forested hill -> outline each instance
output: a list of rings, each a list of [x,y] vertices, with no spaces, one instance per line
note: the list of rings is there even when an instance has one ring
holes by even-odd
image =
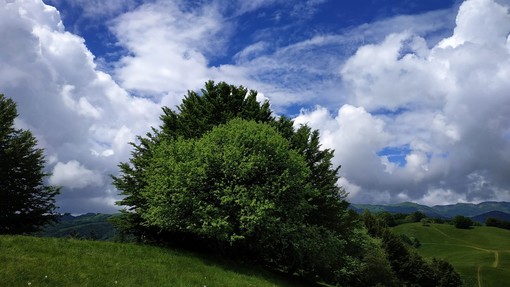
[[[485,202],[478,204],[461,203],[453,205],[437,205],[431,207],[410,202],[398,203],[400,204],[382,205],[358,204],[352,204],[351,208],[361,213],[366,209],[372,212],[379,212],[386,211],[392,213],[403,213],[408,214],[419,211],[430,217],[448,218],[452,218],[457,215],[461,215],[469,217],[483,216],[484,220],[486,216],[507,220],[506,215],[510,215],[510,202]],[[47,226],[40,234],[41,236],[58,237],[72,237],[102,240],[110,240],[114,238],[116,234],[115,228],[108,219],[116,215],[106,214],[101,214],[89,213],[76,216],[65,214],[60,217],[60,222],[56,224]]]
[[[386,211],[392,213],[411,213],[416,211],[420,211],[430,217],[434,217],[451,218],[457,215],[461,215],[471,217],[494,211],[497,211],[506,213],[510,213],[510,202],[483,202],[478,204],[466,203],[460,203],[452,205],[437,205],[431,207],[409,202],[404,202],[404,203],[385,205],[356,204],[352,204],[351,208],[359,212],[362,212],[366,209],[372,212],[381,212]]]
[[[472,217],[480,216],[484,218],[488,216],[504,220],[507,220],[506,215],[510,215],[510,202],[485,202],[478,204],[473,204],[461,203],[453,205],[437,205],[431,207],[410,202],[398,203],[400,204],[384,205],[352,204],[351,208],[361,213],[366,209],[372,212],[381,212],[386,211],[392,213],[403,213],[408,214],[419,211],[430,217],[445,218],[451,218],[457,215]],[[101,240],[110,240],[114,238],[117,233],[109,218],[116,215],[88,213],[86,214],[75,216],[68,214],[61,215],[59,223],[47,226],[39,235],[46,237],[68,237],[83,238]],[[503,218],[495,215],[503,215]],[[482,222],[483,220],[476,220]]]
[[[87,239],[98,240],[111,240],[115,237],[117,233],[115,228],[109,220],[114,215],[108,214],[87,213],[82,215],[74,216],[70,214],[65,214],[61,215],[58,223],[48,225],[37,235],[44,237],[67,237]]]

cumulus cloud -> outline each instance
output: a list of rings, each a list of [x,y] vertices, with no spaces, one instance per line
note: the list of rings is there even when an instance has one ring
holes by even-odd
[[[33,131],[47,155],[49,171],[53,170],[53,176],[48,179],[51,183],[64,186],[58,201],[63,211],[72,211],[83,203],[82,198],[105,196],[114,199],[118,197],[106,192],[111,189],[110,182],[102,178],[117,171],[116,164],[127,159],[130,151],[128,142],[134,140],[136,134],[143,134],[158,123],[159,105],[146,99],[133,97],[115,83],[109,75],[97,70],[93,56],[84,44],[84,39],[66,31],[61,21],[58,10],[39,1],[0,1],[0,38],[7,39],[0,47],[0,89],[3,94],[16,100],[20,116],[16,123]],[[89,211],[113,212],[115,208],[106,201],[89,206]]]
[[[141,1],[123,0],[103,2],[74,0],[69,5],[80,6],[86,19],[116,18],[106,22],[124,53],[117,62],[107,63],[111,74],[99,69],[83,38],[72,33],[63,25],[58,11],[39,0],[23,1],[0,0],[0,39],[10,39],[0,44],[0,91],[17,102],[20,116],[15,124],[32,130],[46,151],[49,171],[53,171],[51,182],[65,186],[58,202],[64,211],[115,211],[112,203],[118,198],[106,175],[117,173],[117,164],[129,158],[130,148],[128,143],[158,124],[161,104],[172,107],[180,102],[187,90],[197,90],[208,80],[225,81],[258,90],[262,99],[269,99],[275,112],[296,115],[296,125],[306,123],[321,130],[322,146],[335,149],[335,164],[342,165],[340,181],[355,202],[392,202],[408,200],[431,204],[510,198],[510,184],[507,172],[510,162],[510,80],[510,22],[508,1],[474,0],[462,2],[458,8],[413,15],[402,15],[332,33],[308,32],[309,37],[276,40],[298,26],[294,23],[261,29],[252,35],[243,35],[243,43],[238,43],[240,17],[252,15],[259,9],[279,5],[290,7],[287,1],[200,1],[191,6],[185,1]],[[319,7],[323,1],[307,1],[302,7]],[[270,23],[280,23],[275,17]]]
[[[120,44],[130,51],[130,55],[123,57],[118,65],[116,74],[123,86],[129,89],[157,95],[167,94],[180,100],[186,90],[199,88],[209,79],[207,54],[218,52],[220,48],[226,39],[223,35],[226,28],[222,23],[222,19],[215,5],[206,5],[197,10],[185,11],[183,5],[178,2],[159,1],[157,2],[144,4],[137,9],[121,16],[114,21],[112,30],[118,38]]]
[[[101,186],[103,183],[102,177],[99,172],[90,170],[86,168],[77,161],[73,160],[66,163],[59,162],[54,166],[52,174],[49,180],[49,184],[65,187],[72,189],[79,189],[90,186],[95,186],[93,187]]]
[[[353,201],[390,201],[412,200],[429,204],[440,204],[467,201],[502,200],[510,189],[510,179],[505,175],[510,165],[510,141],[506,135],[510,121],[510,99],[507,92],[510,88],[510,51],[509,46],[510,23],[509,6],[488,0],[472,0],[463,2],[459,9],[453,34],[429,48],[426,40],[415,33],[408,31],[394,32],[378,43],[362,46],[346,61],[341,70],[341,78],[348,94],[346,99],[352,106],[342,106],[337,116],[333,116],[322,108],[304,112],[297,118],[296,122],[308,122],[312,127],[321,129],[324,145],[336,149],[336,159],[344,166],[342,173],[350,183],[362,188],[351,196]],[[409,146],[409,150],[402,159],[404,164],[400,165],[376,151],[387,147]],[[341,117],[347,107],[364,111],[350,114],[350,118]],[[346,130],[348,125],[353,125],[353,130]],[[337,121],[337,126],[328,124]],[[358,131],[355,126],[363,126]]]
[[[236,29],[242,24],[241,18],[258,9],[281,5],[287,13],[304,17],[303,8],[312,14],[324,1],[309,1],[297,3],[281,1],[219,1],[205,1],[200,5],[188,5],[183,1],[150,1],[123,15],[111,22],[110,29],[118,39],[118,44],[126,49],[127,53],[115,66],[115,78],[126,88],[133,92],[152,96],[171,107],[179,103],[186,91],[200,89],[205,81],[211,79],[249,87],[265,94],[270,100],[277,113],[285,113],[294,106],[299,105],[308,107],[319,104],[328,106],[344,102],[344,87],[338,80],[341,72],[340,67],[356,48],[360,44],[379,40],[391,31],[405,27],[411,32],[421,35],[437,34],[451,24],[451,10],[436,11],[414,16],[400,16],[345,30],[338,34],[310,32],[311,37],[295,39],[291,36],[295,29],[303,29],[299,21],[262,28],[252,35],[240,35]],[[239,46],[236,37],[249,38],[247,46]],[[232,61],[216,61],[227,55],[227,51],[233,54]],[[281,34],[288,35],[283,42]]]

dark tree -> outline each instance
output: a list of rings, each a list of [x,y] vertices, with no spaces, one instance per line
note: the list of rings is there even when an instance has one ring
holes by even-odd
[[[467,229],[471,228],[472,225],[473,227],[473,223],[472,219],[464,216],[458,215],[453,218],[453,223],[456,228],[463,229]]]
[[[415,211],[407,216],[405,220],[407,221],[405,222],[420,222],[421,220],[422,219],[428,217],[425,214],[419,211]]]
[[[362,217],[366,227],[370,235],[382,241],[382,246],[386,252],[393,271],[400,282],[400,286],[460,286],[463,284],[459,280],[459,275],[448,262],[441,260],[433,260],[431,264],[426,261],[414,250],[408,246],[404,241],[407,236],[403,237],[395,234],[387,226],[383,220],[373,215],[369,212],[365,211]]]
[[[490,226],[505,229],[510,230],[510,222],[491,217],[490,217],[486,219],[485,224],[486,226]]]
[[[463,284],[462,280],[459,273],[455,271],[453,267],[450,263],[446,261],[441,259],[433,258],[431,265],[437,286],[441,287],[445,287],[462,286]]]
[[[44,178],[49,175],[43,171],[45,162],[42,149],[36,148],[37,142],[29,130],[14,129],[14,120],[18,116],[15,103],[0,93],[0,234],[16,234],[33,232],[38,230],[44,225],[56,219],[54,198],[59,192],[58,188],[44,184]]]

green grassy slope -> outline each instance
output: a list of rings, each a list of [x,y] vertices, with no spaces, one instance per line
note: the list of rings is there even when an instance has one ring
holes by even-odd
[[[186,252],[133,244],[66,239],[48,238],[40,238],[24,236],[0,236],[0,286],[7,286],[187,286],[209,287],[216,286],[301,286],[298,282],[292,281],[261,269],[209,259]]]
[[[418,250],[421,255],[427,258],[435,257],[444,259],[450,262],[461,275],[464,281],[466,286],[508,286],[510,279],[510,231],[491,227],[475,227],[469,230],[457,229],[454,226],[446,224],[432,224],[429,226],[424,226],[420,223],[414,223],[410,224],[405,224],[392,228],[395,232],[418,238],[422,245]]]

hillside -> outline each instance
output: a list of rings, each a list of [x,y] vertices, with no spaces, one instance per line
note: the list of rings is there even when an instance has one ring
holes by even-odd
[[[485,223],[488,218],[493,218],[504,221],[510,221],[510,213],[503,212],[499,211],[492,211],[485,213],[472,217],[472,221],[473,220],[480,223]]]
[[[277,275],[256,267],[212,259],[187,252],[133,244],[91,241],[70,239],[44,238],[21,236],[0,236],[0,277],[2,286],[184,286],[299,286],[305,286],[305,284]]]
[[[360,213],[366,209],[374,213],[383,212],[398,213],[409,214],[417,211],[421,212],[425,214],[429,217],[443,217],[443,215],[437,212],[434,208],[427,206],[414,203],[410,202],[403,202],[403,203],[384,205],[360,204],[351,204],[351,208]]]
[[[461,275],[465,283],[465,286],[492,286],[496,287],[501,286],[506,286],[510,280],[510,231],[491,227],[477,227],[468,230],[456,229],[452,225],[444,224],[432,224],[428,227],[418,223],[411,224],[403,224],[393,228],[395,232],[417,238],[421,242],[421,246],[417,249],[420,254],[426,258],[431,258],[433,257],[442,258],[450,262]]]
[[[483,202],[478,204],[464,203],[460,203],[453,205],[437,205],[433,207],[437,211],[447,217],[452,217],[456,215],[461,215],[465,216],[472,217],[485,213],[492,211],[499,211],[503,212],[510,213],[510,202]]]
[[[358,212],[362,212],[366,209],[372,212],[379,212],[386,211],[392,213],[403,213],[407,214],[419,211],[425,214],[429,217],[442,218],[452,218],[457,215],[461,215],[469,217],[474,217],[481,214],[493,211],[498,211],[508,213],[510,213],[510,202],[483,202],[478,204],[466,203],[459,203],[452,205],[436,205],[431,207],[409,202],[385,205],[357,204],[352,204],[351,208]]]
[[[67,237],[82,238],[98,240],[110,240],[114,238],[116,234],[115,226],[108,220],[115,215],[105,214],[89,213],[77,216],[74,216],[67,214],[62,215],[57,223],[46,226],[42,231],[38,233],[38,236],[47,237]]]

